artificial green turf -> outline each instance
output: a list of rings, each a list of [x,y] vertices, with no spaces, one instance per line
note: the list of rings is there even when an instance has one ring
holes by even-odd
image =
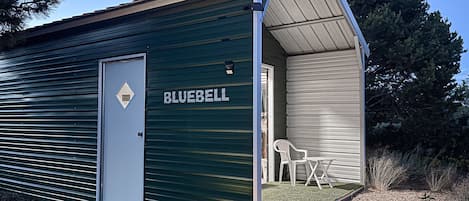
[[[334,201],[337,199],[342,197],[347,194],[360,188],[361,186],[357,184],[351,184],[335,183],[332,189],[327,185],[322,185],[323,189],[321,190],[316,186],[305,186],[304,183],[297,183],[295,187],[291,186],[289,182],[284,182],[280,184],[277,182],[272,182],[274,183],[263,184],[262,197],[262,201]]]

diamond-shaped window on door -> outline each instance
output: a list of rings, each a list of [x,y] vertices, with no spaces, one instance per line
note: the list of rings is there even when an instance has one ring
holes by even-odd
[[[130,87],[127,82],[125,82],[119,91],[116,95],[116,97],[124,109],[126,109],[130,102],[133,98],[134,97],[134,93]]]

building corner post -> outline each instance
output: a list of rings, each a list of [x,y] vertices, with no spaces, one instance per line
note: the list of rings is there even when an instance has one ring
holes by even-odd
[[[264,14],[262,10],[253,10],[253,67],[253,201],[262,201],[262,188],[261,179],[262,175],[261,168],[261,121],[261,76],[262,54],[262,19]],[[262,0],[253,0],[252,4],[262,4]]]
[[[360,81],[359,79],[360,95],[360,174],[361,172],[360,183],[365,186],[366,180],[366,134],[365,101],[366,101],[365,96],[365,68],[366,68],[365,64],[365,60],[366,52],[360,42],[358,37],[356,35],[354,38],[358,65],[359,75]]]

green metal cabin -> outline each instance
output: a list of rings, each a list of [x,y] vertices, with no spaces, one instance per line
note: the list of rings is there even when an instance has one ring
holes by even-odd
[[[365,55],[370,54],[367,45],[345,0],[140,0],[29,29],[20,34],[25,41],[15,48],[0,53],[0,189],[28,195],[45,200],[261,200],[261,182],[278,180],[278,158],[271,147],[274,139],[287,138],[299,147],[309,150],[312,155],[334,157],[338,161],[331,166],[330,176],[337,181],[364,183],[364,103],[363,68]],[[304,170],[299,169],[298,178],[304,177]]]

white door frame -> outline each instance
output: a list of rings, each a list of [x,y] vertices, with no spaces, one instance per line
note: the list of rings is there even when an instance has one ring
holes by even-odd
[[[102,166],[103,160],[103,141],[102,136],[103,138],[102,132],[103,124],[102,126],[104,111],[103,112],[104,104],[103,98],[104,92],[104,71],[105,63],[126,60],[139,58],[143,58],[144,62],[144,78],[146,81],[146,53],[138,53],[140,54],[135,54],[115,57],[103,59],[99,60],[99,64],[98,87],[98,111],[97,134],[97,156],[96,179],[96,200],[98,201],[102,200],[102,172],[103,164]],[[145,88],[144,93],[144,106],[146,101]],[[145,115],[144,119],[147,117]]]
[[[268,97],[269,95],[268,104],[268,158],[267,156],[268,162],[268,182],[272,182],[275,181],[275,154],[273,146],[275,136],[274,131],[274,107],[274,71],[274,66],[262,63],[262,68],[267,70],[268,71],[267,75]]]

